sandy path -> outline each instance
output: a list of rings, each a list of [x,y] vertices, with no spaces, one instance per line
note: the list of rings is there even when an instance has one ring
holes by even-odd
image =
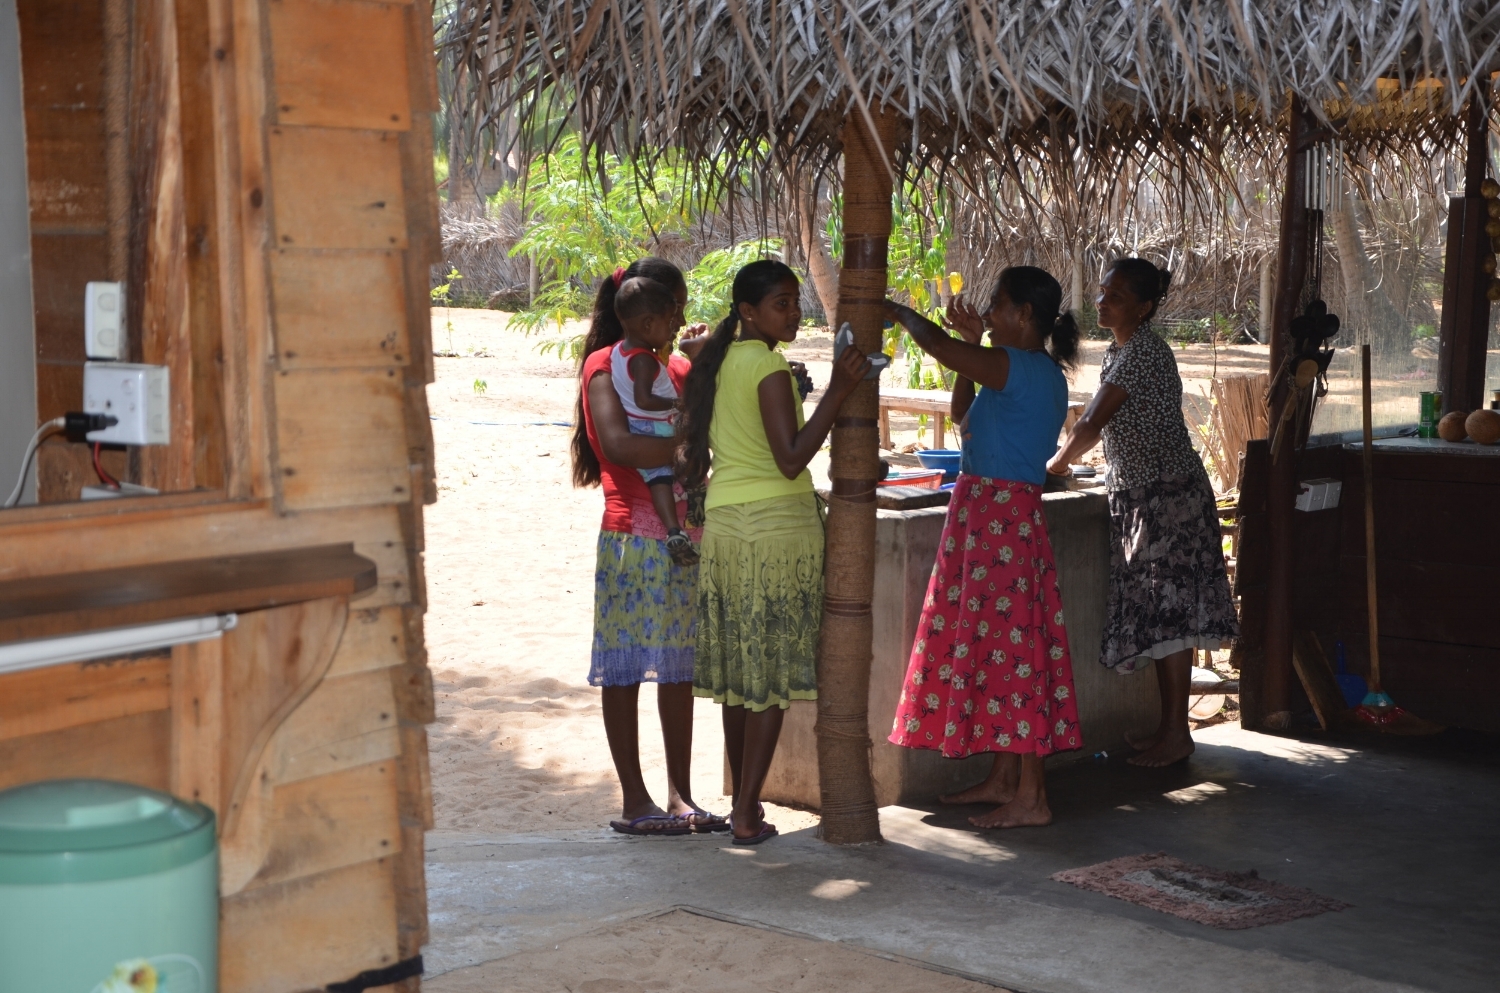
[[[504,316],[494,312],[453,310],[453,348],[460,353],[489,352],[491,357],[437,358],[437,381],[428,389],[437,452],[439,499],[426,516],[427,641],[438,700],[438,719],[429,729],[437,829],[495,835],[598,827],[619,814],[619,796],[603,728],[598,690],[586,685],[592,616],[594,550],[603,503],[599,491],[572,488],[568,455],[569,429],[548,423],[572,421],[576,390],[571,364],[536,355],[533,342],[504,329]],[[694,787],[699,803],[723,813],[729,805],[721,790],[722,745],[718,708],[700,701],[695,708]],[[652,686],[641,695],[642,760],[650,787],[663,800],[666,782]],[[797,830],[816,821],[807,813],[776,809],[771,819],[784,828]],[[437,312],[433,336],[438,348],[448,348],[447,314]],[[487,384],[484,394],[475,393],[476,378]]]

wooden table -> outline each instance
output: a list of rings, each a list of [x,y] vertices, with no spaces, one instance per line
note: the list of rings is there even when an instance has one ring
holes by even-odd
[[[945,430],[947,415],[951,407],[952,395],[951,391],[900,389],[881,389],[879,398],[880,414],[880,443],[882,448],[890,450],[892,446],[889,423],[889,412],[893,410],[934,415],[933,428],[934,449],[944,448]]]
[[[886,450],[891,450],[892,446],[889,423],[889,414],[892,410],[933,415],[933,448],[943,450],[947,415],[951,407],[952,395],[951,391],[899,389],[882,389],[879,397],[880,417],[880,446]],[[1083,403],[1071,402],[1063,429],[1065,435],[1082,414],[1085,407]]]

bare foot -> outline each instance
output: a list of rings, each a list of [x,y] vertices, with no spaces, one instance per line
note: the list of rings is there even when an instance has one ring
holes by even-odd
[[[1156,745],[1140,754],[1127,759],[1127,763],[1140,767],[1156,768],[1172,765],[1188,758],[1195,750],[1195,745],[1189,733],[1182,732],[1177,734],[1163,737]]]
[[[1050,824],[1053,817],[1045,799],[1039,801],[1024,801],[1017,798],[984,815],[970,818],[970,822],[979,828],[1010,828],[1032,826],[1044,826]]]
[[[1160,744],[1165,732],[1159,727],[1148,735],[1139,735],[1127,732],[1125,736],[1126,742],[1134,749],[1142,752],[1151,750]]]
[[[975,786],[955,794],[939,795],[939,803],[950,805],[961,805],[979,803],[990,803],[1001,805],[1011,802],[1015,796],[1017,784],[1013,782],[994,782],[987,780]]]

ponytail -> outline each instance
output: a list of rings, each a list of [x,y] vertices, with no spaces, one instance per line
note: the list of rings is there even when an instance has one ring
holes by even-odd
[[[1061,312],[1062,290],[1057,280],[1043,269],[1031,266],[1008,267],[1001,272],[996,287],[996,295],[1003,292],[1008,299],[1018,306],[1030,304],[1032,311],[1032,318],[1050,357],[1068,373],[1078,365],[1080,330],[1071,312]]]
[[[615,299],[622,282],[633,277],[644,277],[660,283],[673,292],[687,284],[679,267],[663,259],[648,256],[638,260],[602,279],[596,293],[592,315],[580,358],[580,373],[583,360],[600,349],[613,346],[624,337],[624,329],[615,312]],[[598,486],[601,480],[601,469],[598,457],[588,439],[584,411],[586,386],[580,379],[579,391],[575,406],[574,427],[570,447],[574,487]]]
[[[1081,331],[1071,311],[1059,315],[1049,332],[1044,329],[1043,336],[1046,341],[1049,355],[1066,372],[1070,373],[1075,370],[1079,362],[1079,343],[1081,336]]]
[[[786,280],[797,282],[796,272],[778,260],[761,259],[746,265],[737,272],[732,285],[730,313],[717,326],[695,359],[685,385],[678,435],[681,440],[677,454],[675,470],[677,478],[687,490],[698,489],[704,485],[711,467],[709,435],[716,395],[718,375],[740,325],[739,305],[743,303],[757,305]]]

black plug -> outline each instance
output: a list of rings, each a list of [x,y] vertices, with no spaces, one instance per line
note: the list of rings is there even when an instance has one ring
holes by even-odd
[[[82,443],[89,441],[85,436],[91,432],[105,429],[118,424],[118,419],[112,415],[78,412],[66,412],[65,417],[64,435],[69,442]]]

